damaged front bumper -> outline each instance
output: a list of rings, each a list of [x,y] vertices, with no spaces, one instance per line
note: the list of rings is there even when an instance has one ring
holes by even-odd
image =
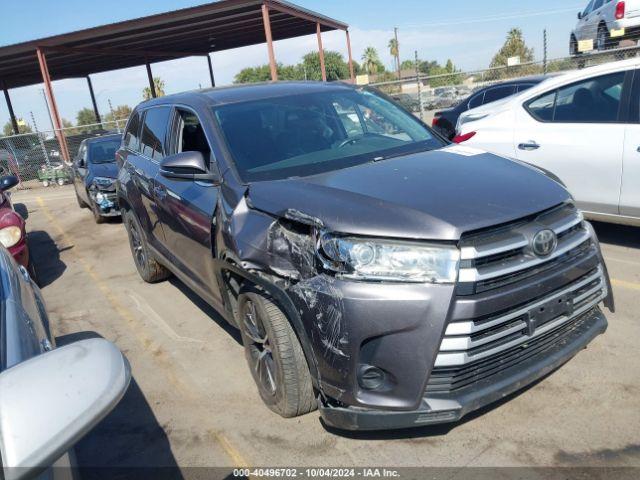
[[[121,213],[118,205],[116,191],[111,191],[94,189],[90,191],[91,200],[93,201],[99,214],[104,217],[112,217],[119,216]]]
[[[422,399],[419,408],[411,411],[401,411],[379,410],[340,406],[322,399],[318,400],[320,414],[327,425],[346,430],[375,430],[405,428],[444,423],[455,422],[471,412],[498,401],[549,374],[569,360],[581,350],[598,335],[604,333],[607,327],[607,319],[597,307],[586,314],[573,328],[541,355],[530,358],[524,362],[493,376],[489,380],[475,384],[472,388],[463,389],[448,396],[426,394]]]

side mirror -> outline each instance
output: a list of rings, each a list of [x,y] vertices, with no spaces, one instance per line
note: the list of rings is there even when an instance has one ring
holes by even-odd
[[[130,368],[128,362],[115,345],[105,339],[90,339],[77,342],[51,351],[30,359],[6,370],[0,374],[0,449],[5,480],[16,480],[34,476],[40,471],[50,466],[76,443],[93,427],[111,411],[124,395],[130,380]]]
[[[6,191],[14,187],[19,184],[19,180],[17,176],[13,175],[8,175],[6,176],[0,177],[0,191]]]
[[[581,20],[583,17],[583,13],[581,12],[580,11],[577,15],[578,20]]]
[[[218,171],[208,171],[205,159],[201,152],[197,151],[187,151],[165,157],[160,163],[160,174],[167,178],[206,181],[216,183],[220,183],[221,179]]]

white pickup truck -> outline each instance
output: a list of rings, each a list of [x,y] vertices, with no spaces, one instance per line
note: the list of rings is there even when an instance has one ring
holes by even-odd
[[[578,22],[570,37],[570,55],[576,55],[591,50],[601,51],[618,45],[621,40],[630,40],[637,41],[640,37],[640,0],[591,0],[583,11],[578,13]]]

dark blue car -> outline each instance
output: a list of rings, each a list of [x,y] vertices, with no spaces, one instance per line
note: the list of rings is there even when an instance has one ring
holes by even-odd
[[[87,139],[82,141],[78,150],[78,154],[73,163],[73,182],[78,203],[81,208],[90,208],[93,212],[96,223],[102,223],[106,217],[120,216],[120,212],[116,202],[115,181],[118,174],[118,168],[115,162],[115,153],[121,145],[121,135],[113,134]]]

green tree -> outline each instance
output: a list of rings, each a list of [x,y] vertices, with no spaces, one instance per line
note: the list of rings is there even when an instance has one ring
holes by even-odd
[[[415,68],[416,62],[412,60],[403,60],[400,65],[400,69],[401,71],[408,70],[415,71]]]
[[[83,108],[77,112],[76,117],[76,123],[78,126],[89,125],[97,123],[95,112],[90,108]]]
[[[534,61],[534,50],[526,45],[524,40],[522,31],[517,28],[512,28],[508,33],[504,44],[494,56],[490,64],[490,68],[507,67],[509,58],[514,57],[519,57],[522,64]],[[535,73],[540,69],[533,66],[527,65],[519,66],[511,68],[506,68],[493,71],[488,73],[484,78],[491,79],[497,79],[529,74]]]
[[[165,82],[159,77],[153,77],[153,82],[155,91],[157,97],[165,96]],[[152,98],[152,93],[150,87],[144,87],[142,94],[144,100],[148,100]]]
[[[105,122],[113,122],[116,120],[126,120],[130,115],[132,111],[131,107],[125,104],[117,106],[112,112],[107,113],[104,117]]]
[[[369,46],[365,50],[362,56],[363,66],[364,70],[370,75],[374,75],[379,72],[381,73],[384,69],[380,70],[381,63],[377,51],[374,47]]]
[[[400,71],[399,46],[399,42],[395,37],[389,40],[388,47],[391,55],[394,59],[394,67],[399,75]]]
[[[348,64],[339,52],[331,51],[324,51],[325,67],[328,81],[334,81],[349,78],[350,74]],[[319,52],[310,52],[304,56],[299,68],[302,68],[302,78],[305,78],[305,73],[308,80],[322,80]]]
[[[26,123],[22,118],[17,119],[18,127],[18,134],[34,133],[30,125]],[[3,132],[4,136],[10,136],[15,134],[11,121],[8,121],[3,128]]]

